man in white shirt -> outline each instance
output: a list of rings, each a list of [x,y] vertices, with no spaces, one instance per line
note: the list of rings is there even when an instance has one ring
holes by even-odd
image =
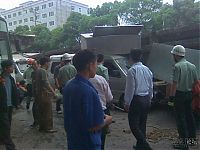
[[[110,89],[109,85],[105,78],[101,76],[96,74],[94,78],[90,78],[89,80],[98,92],[98,93],[102,107],[103,110],[106,115],[110,115],[110,112],[106,105],[112,101],[113,97],[113,96]],[[108,132],[108,126],[105,126],[102,130],[101,141],[102,139],[102,144],[101,149],[104,150],[105,141],[107,132]]]
[[[132,66],[128,71],[126,80],[125,97],[124,96],[125,102],[125,109],[128,113],[129,126],[133,134],[137,140],[137,143],[135,149],[138,150],[151,150],[150,146],[146,140],[146,126],[147,116],[150,106],[151,100],[153,96],[153,83],[152,79],[153,77],[152,73],[149,69],[149,68],[143,65],[141,61],[142,55],[142,50],[138,49],[135,49],[130,51],[130,61],[133,65]]]

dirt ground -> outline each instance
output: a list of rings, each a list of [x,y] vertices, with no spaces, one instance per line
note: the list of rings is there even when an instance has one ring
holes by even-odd
[[[32,124],[32,115],[31,111],[27,111],[24,104],[20,109],[14,112],[12,125],[12,129],[11,133],[13,138],[14,143],[15,143],[18,150],[62,150],[67,149],[67,144],[66,135],[64,131],[63,124],[64,126],[63,119],[63,115],[57,114],[54,108],[54,115],[54,127],[59,132],[53,133],[40,133],[37,129],[33,129],[29,126]],[[147,134],[149,142],[153,149],[158,150],[172,150],[172,143],[176,140],[177,134],[173,111],[162,107],[159,108],[155,108],[150,111],[147,124]],[[106,150],[131,150],[133,145],[136,141],[131,132],[129,128],[127,117],[127,113],[117,110],[112,110],[111,113],[115,122],[110,127],[111,132],[108,135],[106,141]],[[0,146],[0,150],[2,150],[5,148],[2,146]],[[200,140],[200,132],[198,132],[198,136]]]

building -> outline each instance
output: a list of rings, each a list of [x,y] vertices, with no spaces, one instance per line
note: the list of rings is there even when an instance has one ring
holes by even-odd
[[[72,11],[81,13],[82,14],[88,15],[88,6],[84,4],[80,3],[70,0],[39,0],[37,1],[30,1],[20,4],[19,6],[9,10],[6,10],[0,9],[0,11],[2,15],[6,20],[8,25],[8,29],[13,31],[16,27],[22,25],[22,26],[27,25],[30,27],[34,26],[38,24],[42,24],[49,28],[51,30],[59,26],[62,26],[67,20],[67,19]]]

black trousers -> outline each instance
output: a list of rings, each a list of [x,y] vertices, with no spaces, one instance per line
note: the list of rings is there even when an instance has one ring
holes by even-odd
[[[33,102],[32,111],[34,122],[33,123],[34,125],[38,125],[39,124],[38,121],[38,111],[39,113],[38,109],[38,105],[35,101]]]
[[[176,91],[174,106],[175,110],[176,119],[177,125],[177,129],[179,134],[179,138],[183,139],[184,140],[186,138],[196,138],[196,134],[195,123],[193,115],[191,103],[192,103],[192,93],[190,92],[186,92]]]
[[[148,96],[134,96],[129,108],[128,119],[130,128],[137,141],[137,143],[136,148],[139,145],[143,145],[147,147],[148,147],[148,144],[146,140],[146,128],[147,116],[149,111],[150,105],[150,97]]]
[[[9,113],[12,111],[10,110],[11,111],[4,112],[0,112],[0,141],[5,145],[6,149],[7,150],[15,150],[15,146],[11,138],[10,132],[11,128],[11,118]]]

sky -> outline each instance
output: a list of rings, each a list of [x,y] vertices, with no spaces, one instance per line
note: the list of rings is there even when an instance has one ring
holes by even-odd
[[[16,7],[20,6],[18,5],[20,4],[31,0],[0,0],[0,8],[5,9],[10,9]],[[90,7],[91,7],[95,8],[97,5],[101,5],[106,2],[113,2],[116,0],[72,0],[75,1],[80,2],[86,4]],[[172,4],[172,1],[174,0],[163,0],[164,3],[168,2],[168,3]],[[122,0],[117,0],[120,1],[124,1]],[[33,0],[31,1],[35,1],[37,0]]]

